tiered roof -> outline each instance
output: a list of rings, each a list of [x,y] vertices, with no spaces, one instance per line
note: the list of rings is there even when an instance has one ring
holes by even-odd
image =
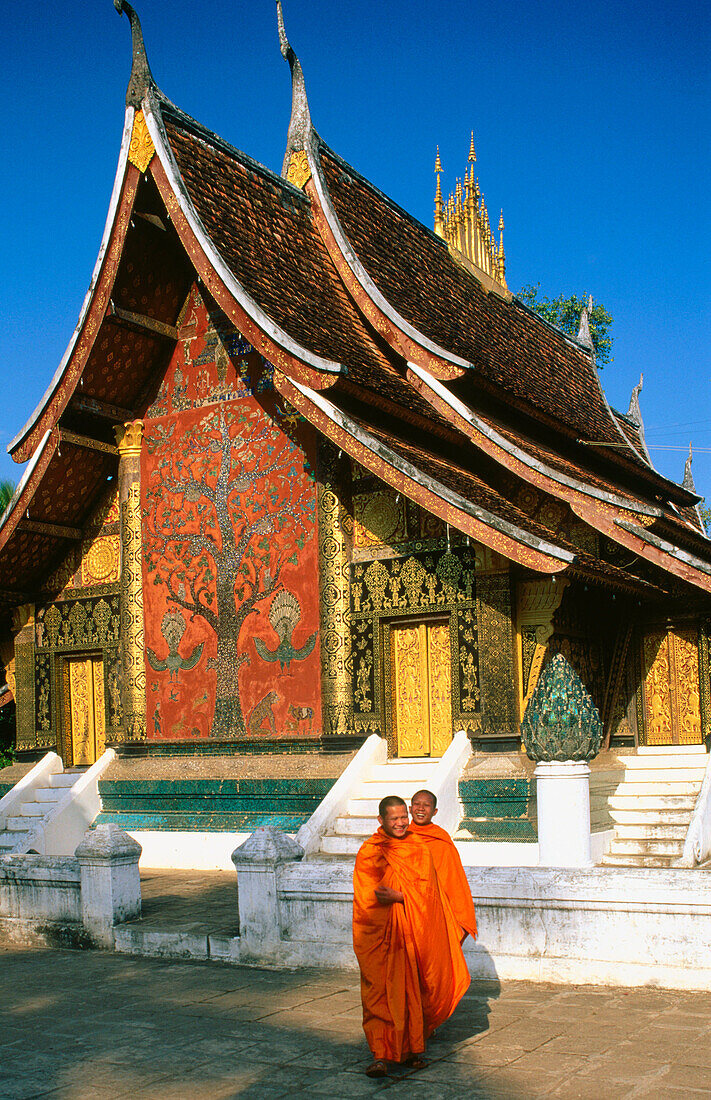
[[[8,449],[18,461],[32,461],[0,525],[0,599],[11,605],[25,601],[78,531],[117,463],[112,426],[145,412],[178,336],[176,319],[195,275],[226,316],[275,367],[275,384],[316,428],[369,470],[459,530],[539,574],[569,571],[601,584],[648,594],[711,592],[711,549],[700,524],[693,484],[676,485],[652,469],[635,406],[624,416],[609,409],[589,348],[542,321],[489,275],[397,206],[322,142],[311,122],[301,68],[281,29],[282,49],[293,70],[293,105],[283,176],[278,176],[230,146],[169,102],[152,79],[136,14],[124,0],[115,0],[132,21],[133,63],[117,177],[99,259],[75,334],[42,403]],[[575,521],[631,552],[626,568],[591,554],[539,511],[528,513],[516,502],[526,487],[560,506]]]

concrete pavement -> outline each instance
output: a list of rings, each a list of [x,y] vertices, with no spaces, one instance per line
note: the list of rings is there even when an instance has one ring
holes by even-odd
[[[372,1082],[362,1073],[370,1058],[361,1031],[357,973],[326,971],[273,972],[211,963],[122,956],[110,953],[4,947],[0,952],[0,1098],[9,1100],[49,1097],[67,1100],[215,1100],[327,1095],[335,1100],[387,1093],[404,1099],[535,1100],[539,1097],[678,1100],[711,1094],[711,994],[512,983],[474,986],[429,1048],[430,1067]]]

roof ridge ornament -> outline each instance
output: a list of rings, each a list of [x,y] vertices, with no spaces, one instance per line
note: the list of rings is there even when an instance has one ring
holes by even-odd
[[[692,462],[693,460],[692,445],[690,441],[689,448],[689,453],[685,463],[684,477],[683,478],[682,487],[692,493],[696,493],[696,489],[692,471]]]
[[[157,87],[151,71],[147,56],[139,17],[131,5],[125,0],[114,0],[114,6],[119,15],[126,14],[130,22],[132,38],[132,68],[126,95],[126,105],[139,109],[148,90]]]
[[[293,155],[306,151],[315,133],[311,119],[302,67],[300,62],[289,42],[285,30],[281,0],[276,0],[279,40],[282,56],[289,63],[292,81],[292,108],[287,137],[286,149],[281,173],[283,177],[290,178],[289,171]],[[303,176],[304,166],[304,157],[297,158],[299,177]],[[303,186],[304,181],[296,186]]]
[[[587,348],[590,352],[594,360],[595,357],[595,348],[590,329],[589,321],[593,308],[593,298],[590,294],[587,304],[583,306],[580,317],[579,327],[577,337],[578,342]]]
[[[639,397],[643,387],[643,375],[641,372],[639,383],[633,389],[631,394],[627,416],[638,428],[642,427],[642,417],[640,408]]]

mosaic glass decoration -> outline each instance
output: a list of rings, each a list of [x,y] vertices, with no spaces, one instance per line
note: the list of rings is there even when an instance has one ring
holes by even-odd
[[[536,761],[550,761],[589,760],[599,752],[603,730],[599,713],[580,678],[562,654],[558,653],[546,664],[526,709],[521,726],[521,735],[528,757]]]

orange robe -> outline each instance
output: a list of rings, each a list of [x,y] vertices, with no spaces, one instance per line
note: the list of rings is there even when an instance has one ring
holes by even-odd
[[[441,891],[428,848],[409,832],[401,839],[390,838],[380,829],[359,848],[354,874],[353,943],[360,967],[364,1033],[374,1058],[399,1062],[409,1055],[424,1052],[427,1037],[450,1016],[469,985],[470,978],[460,945],[460,930],[449,903]],[[381,905],[373,892],[381,883],[403,893],[404,904]]]
[[[451,837],[447,831],[432,822],[422,827],[412,822],[409,827],[410,831],[420,840],[424,842],[430,851],[439,882],[461,927],[475,939],[477,935],[477,929],[474,904],[468,882],[457,850]]]

